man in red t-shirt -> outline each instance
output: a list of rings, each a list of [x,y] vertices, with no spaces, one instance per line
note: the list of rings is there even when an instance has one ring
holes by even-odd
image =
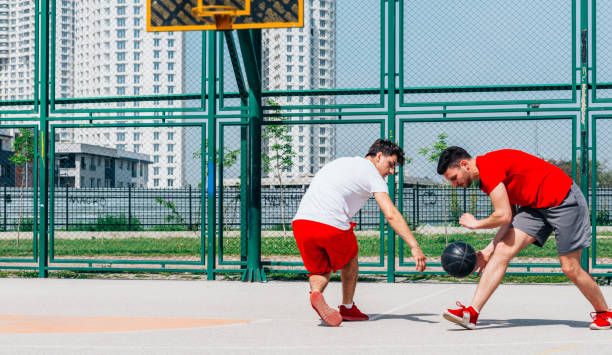
[[[521,151],[508,149],[495,151],[473,158],[461,147],[449,147],[440,155],[437,172],[457,187],[469,187],[473,181],[480,180],[480,189],[490,196],[495,211],[489,217],[479,220],[469,213],[463,214],[459,220],[460,224],[470,229],[483,229],[500,227],[493,241],[484,249],[477,252],[478,260],[476,271],[482,275],[469,308],[458,303],[460,309],[449,309],[442,314],[446,319],[469,329],[475,329],[479,313],[502,279],[511,259],[531,243],[541,247],[555,230],[558,254],[562,270],[579,289],[593,306],[591,329],[610,329],[610,319],[612,315],[598,285],[580,265],[582,249],[588,247],[591,241],[591,231],[588,205],[578,186],[559,168],[541,159]],[[510,205],[516,205],[517,209],[513,209]]]

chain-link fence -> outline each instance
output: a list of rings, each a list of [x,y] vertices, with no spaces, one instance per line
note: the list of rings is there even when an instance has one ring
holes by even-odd
[[[489,198],[476,185],[466,189],[449,187],[442,189],[438,188],[440,184],[446,184],[445,180],[437,172],[438,157],[443,149],[450,146],[460,146],[474,157],[499,149],[517,149],[539,157],[561,168],[570,176],[575,176],[575,166],[576,118],[572,116],[562,117],[505,118],[454,119],[444,120],[414,120],[406,119],[401,121],[402,142],[408,162],[404,167],[402,177],[404,186],[408,182],[427,184],[427,187],[414,186],[411,192],[422,198],[411,200],[405,192],[401,207],[407,220],[411,221],[417,232],[422,233],[421,242],[427,245],[434,245],[433,249],[438,251],[432,257],[438,257],[449,242],[463,239],[483,249],[492,238],[496,231],[488,231],[488,235],[477,236],[460,227],[458,223],[460,216],[469,212],[479,219],[487,218],[493,211]],[[539,262],[550,264],[556,255],[549,250],[535,251],[531,245],[513,260],[513,264],[521,264],[526,255],[537,253],[543,254]],[[435,223],[426,225],[420,216],[436,214]],[[400,241],[402,256],[410,254]],[[401,258],[400,265],[412,265]],[[534,262],[534,268],[539,266]]]
[[[476,0],[458,2],[438,1],[414,1],[400,0],[400,6],[400,75],[402,87],[401,104],[409,106],[421,106],[444,103],[505,101],[510,104],[540,102],[555,100],[574,101],[575,61],[575,3],[570,1],[515,1],[510,3],[501,0],[489,1],[485,4]],[[487,87],[491,90],[476,90],[477,87]]]
[[[468,234],[456,222],[465,211],[483,219],[493,210],[488,197],[475,186],[467,189],[450,188],[436,172],[436,152],[441,146],[460,145],[475,155],[506,148],[520,149],[557,165],[579,183],[596,178],[589,197],[592,208],[594,244],[591,265],[607,269],[611,197],[605,140],[610,134],[606,117],[596,118],[590,131],[589,110],[609,111],[611,83],[608,67],[611,5],[604,1],[475,1],[389,1],[304,0],[304,28],[277,28],[250,32],[146,31],[148,0],[66,1],[0,3],[0,216],[0,265],[29,268],[38,260],[38,272],[73,268],[91,270],[136,270],[141,263],[151,270],[207,272],[210,279],[218,272],[236,272],[249,266],[249,243],[257,242],[260,235],[250,235],[249,209],[260,203],[261,253],[263,268],[304,272],[292,235],[291,221],[310,182],[320,168],[338,157],[363,156],[374,139],[384,137],[401,143],[409,162],[395,175],[395,202],[434,262],[447,242],[462,239],[482,248],[494,233]],[[410,266],[409,252],[401,242],[391,251],[390,230],[373,198],[354,217],[364,272],[396,274],[389,253],[399,253],[398,266]],[[513,264],[539,273],[557,265],[551,242],[542,250],[527,249]],[[249,152],[254,128],[262,131],[260,167]],[[260,202],[249,201],[254,167],[261,170]],[[17,138],[26,136],[31,134],[27,163],[19,159]],[[50,257],[38,259],[38,243]],[[40,122],[40,131],[23,121]],[[591,151],[593,162],[582,163]],[[48,188],[49,199],[40,198]]]
[[[188,265],[203,265],[206,218],[206,203],[202,189],[205,152],[204,126],[200,123],[177,123],[151,124],[109,124],[87,126],[53,125],[51,184],[53,188],[51,194],[51,260],[55,263],[82,263],[87,261],[101,265],[124,264],[172,264],[179,268]]]

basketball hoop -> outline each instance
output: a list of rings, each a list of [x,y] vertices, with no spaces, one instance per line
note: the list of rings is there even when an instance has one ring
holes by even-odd
[[[238,8],[231,6],[202,6],[202,0],[198,0],[198,6],[192,8],[192,15],[196,18],[211,25],[215,25],[218,30],[231,30],[239,10]]]

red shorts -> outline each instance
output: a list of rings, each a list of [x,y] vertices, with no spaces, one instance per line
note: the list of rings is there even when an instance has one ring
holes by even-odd
[[[356,238],[353,232],[353,228],[356,224],[352,222],[349,230],[342,230],[329,225],[307,220],[295,220],[292,224],[293,232],[296,242],[301,254],[305,268],[311,273],[308,275],[321,275],[329,272],[343,269],[350,260],[358,254],[358,247]]]

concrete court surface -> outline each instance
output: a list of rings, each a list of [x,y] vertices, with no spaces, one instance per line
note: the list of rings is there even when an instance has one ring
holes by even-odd
[[[444,320],[440,314],[446,307],[454,306],[456,299],[468,305],[476,284],[442,283],[398,283],[362,282],[357,286],[356,304],[372,318],[367,322],[345,322],[338,328],[323,326],[308,303],[307,282],[244,283],[235,281],[18,279],[0,279],[0,354],[344,354],[588,354],[612,353],[612,331],[592,331],[588,329],[590,306],[573,285],[501,285],[483,312],[477,331],[468,331]],[[325,293],[328,303],[335,306],[340,300],[340,283],[332,282]],[[612,304],[612,287],[604,286],[603,293]]]

